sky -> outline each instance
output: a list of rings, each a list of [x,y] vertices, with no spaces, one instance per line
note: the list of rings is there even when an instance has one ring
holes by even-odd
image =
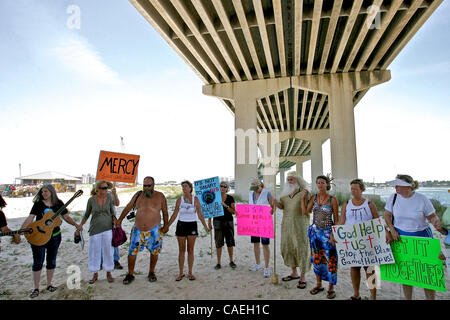
[[[47,171],[56,171],[75,176],[96,172],[100,149],[141,155],[139,177],[150,175],[158,182],[173,180],[196,180],[215,176],[229,177],[234,175],[234,117],[219,99],[202,95],[202,81],[127,0],[1,0],[0,5],[0,131],[2,147],[0,183],[13,183],[16,177]],[[450,4],[445,0],[388,68],[393,76],[390,81],[370,89],[355,108],[356,136],[359,177],[367,181],[382,182],[393,179],[397,173],[406,173],[418,180],[449,180],[450,98]],[[323,144],[324,172],[331,172],[329,141]],[[310,182],[310,161],[304,164],[304,178]]]

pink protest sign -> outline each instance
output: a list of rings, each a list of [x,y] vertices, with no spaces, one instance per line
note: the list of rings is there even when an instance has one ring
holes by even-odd
[[[274,238],[273,222],[271,213],[271,207],[264,205],[258,205],[236,204],[237,220],[237,235],[248,235],[252,236],[270,238]]]

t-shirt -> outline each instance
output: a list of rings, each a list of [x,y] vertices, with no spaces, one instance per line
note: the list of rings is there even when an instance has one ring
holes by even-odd
[[[233,221],[233,216],[225,206],[223,206],[224,214],[225,215],[213,218],[213,221]],[[231,207],[231,204],[235,203],[235,202],[234,198],[230,195],[226,195],[226,200],[224,201],[227,206]]]
[[[1,209],[0,212],[0,228],[6,227],[7,225],[6,219],[5,215]]]
[[[385,209],[393,214],[394,218],[394,227],[407,232],[412,232],[423,231],[428,227],[428,223],[426,217],[436,212],[430,200],[422,194],[415,192],[410,198],[405,198],[398,194],[394,206],[392,205],[393,203],[394,194],[391,195],[386,204]]]
[[[53,206],[49,207],[42,201],[35,202],[31,210],[30,214],[32,214],[36,216],[36,221],[40,220],[43,218],[44,212],[46,209],[50,209],[55,213],[65,204],[60,200],[58,200],[57,204]],[[53,233],[52,236],[57,235],[60,231],[60,227],[58,226],[53,229]],[[65,208],[61,214],[62,215],[66,214],[69,212]]]

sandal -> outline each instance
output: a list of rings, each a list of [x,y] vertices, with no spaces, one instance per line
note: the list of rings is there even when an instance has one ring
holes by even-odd
[[[353,296],[352,296],[347,300],[361,300],[361,299],[360,295],[358,298],[356,298]]]
[[[232,260],[229,264],[230,267],[234,269],[238,266],[236,265]]]
[[[189,280],[193,281],[196,280],[195,276],[191,274],[189,275],[188,276]]]
[[[301,289],[305,289],[306,288],[306,284],[308,283],[301,281],[299,281],[297,285],[297,288]]]
[[[313,288],[310,292],[310,294],[315,295],[320,292],[324,291],[324,288],[322,287],[317,287]]]
[[[113,278],[111,274],[107,275],[107,281],[110,283],[114,282],[115,279]]]
[[[94,273],[93,278],[88,281],[90,283],[88,284],[92,284],[95,283],[98,279],[98,274],[96,273]]]
[[[334,299],[336,296],[335,291],[327,291],[327,298],[330,299]]]
[[[34,289],[30,295],[30,298],[34,298],[38,296],[39,294],[39,289]]]
[[[127,274],[123,281],[123,284],[126,285],[130,284],[135,278],[133,275]]]
[[[284,278],[283,276],[282,281],[289,281],[301,278],[299,277],[300,276],[294,277],[290,275],[285,277]]]
[[[150,282],[154,282],[157,281],[157,278],[154,272],[150,272],[148,276],[148,278]]]
[[[180,281],[185,277],[184,273],[183,275],[177,277],[175,281]]]
[[[51,285],[49,285],[46,289],[51,292],[53,292],[57,290],[57,288]]]

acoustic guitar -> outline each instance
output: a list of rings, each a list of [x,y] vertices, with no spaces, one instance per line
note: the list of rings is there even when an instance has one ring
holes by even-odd
[[[10,236],[16,234],[25,234],[29,233],[30,234],[34,231],[30,228],[26,229],[21,229],[16,231],[4,232],[0,232],[0,237],[6,236]]]
[[[32,229],[32,233],[24,234],[28,242],[34,245],[39,246],[45,245],[50,239],[52,235],[54,227],[61,225],[62,221],[60,215],[73,200],[83,194],[83,190],[78,190],[69,201],[60,208],[56,213],[49,209],[45,209],[43,218],[30,224],[27,228]]]

